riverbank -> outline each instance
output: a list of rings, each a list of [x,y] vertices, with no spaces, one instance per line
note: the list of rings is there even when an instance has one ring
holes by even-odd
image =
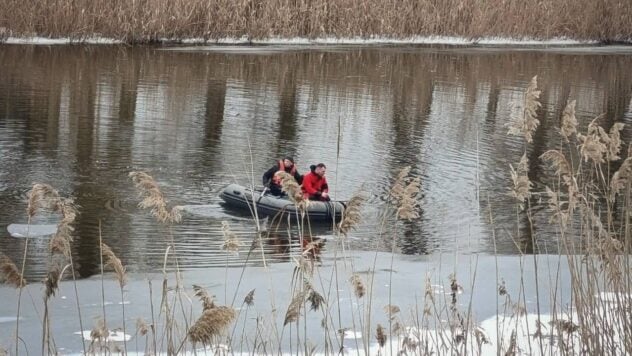
[[[360,46],[383,45],[436,45],[459,46],[512,46],[522,47],[577,46],[584,45],[597,46],[605,43],[594,40],[575,40],[567,38],[553,38],[544,40],[527,38],[515,38],[493,37],[472,39],[464,37],[438,36],[431,36],[425,37],[419,36],[399,39],[383,37],[361,38],[337,38],[333,37],[315,38],[298,37],[294,38],[275,38],[253,39],[247,37],[214,39],[195,38],[181,39],[160,38],[152,41],[157,44],[168,45],[276,45],[299,46],[322,45],[356,45]],[[2,40],[0,44],[51,45],[83,44],[90,45],[99,45],[126,44],[122,40],[113,38],[91,37],[74,38],[66,37],[51,38],[47,37],[31,36],[33,37],[9,37]],[[632,39],[619,41],[618,43],[624,45],[632,44]]]
[[[258,41],[280,38],[329,39],[349,39],[401,41],[417,38],[459,38],[471,41],[488,38],[525,39],[545,41],[562,38],[603,43],[619,42],[632,39],[632,3],[613,0],[597,2],[586,1],[540,1],[536,3],[513,1],[452,0],[443,2],[406,0],[402,1],[353,0],[339,1],[320,0],[287,2],[283,0],[257,1],[194,0],[170,2],[162,0],[122,1],[88,0],[28,3],[20,1],[2,0],[0,4],[8,16],[0,17],[0,39],[41,37],[48,38],[70,38],[76,40],[98,37],[111,39],[129,44],[198,39],[205,41],[231,38]]]

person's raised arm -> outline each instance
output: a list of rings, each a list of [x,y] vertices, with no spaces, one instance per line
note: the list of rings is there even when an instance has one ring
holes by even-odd
[[[278,169],[278,167],[276,166],[274,166],[264,173],[262,179],[264,187],[265,186],[267,186]]]

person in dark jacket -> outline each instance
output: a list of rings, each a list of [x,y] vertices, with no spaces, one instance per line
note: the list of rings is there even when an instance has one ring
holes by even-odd
[[[284,194],[281,188],[281,183],[280,179],[276,173],[284,171],[294,177],[298,184],[302,184],[303,177],[297,170],[292,157],[288,156],[280,160],[276,164],[263,174],[263,185],[268,188],[269,192],[274,195],[279,196],[283,196]]]
[[[303,177],[302,188],[305,198],[312,200],[329,201],[330,199],[328,192],[329,191],[327,181],[325,177],[326,167],[323,163],[318,163],[320,164],[310,166],[310,172]]]

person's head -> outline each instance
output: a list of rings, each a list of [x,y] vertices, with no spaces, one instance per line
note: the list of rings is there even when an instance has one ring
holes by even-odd
[[[322,177],[324,176],[326,172],[326,168],[325,164],[321,163],[320,163],[315,166],[314,173]]]
[[[283,162],[285,167],[292,167],[294,164],[294,159],[290,156],[286,156],[285,158],[284,156]]]

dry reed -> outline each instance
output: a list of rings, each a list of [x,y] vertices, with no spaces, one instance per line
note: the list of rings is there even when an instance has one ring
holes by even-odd
[[[586,135],[579,133],[577,137],[580,143],[580,152],[585,162],[592,161],[597,164],[605,163],[605,159],[604,157],[608,151],[608,142],[609,138],[608,136],[601,126],[598,125],[598,121],[602,119],[601,115],[597,117],[589,124]]]
[[[9,257],[1,253],[0,252],[0,268],[1,276],[3,277],[4,283],[14,286],[16,288],[20,288],[25,287],[27,283],[20,272],[18,268]]]
[[[463,36],[469,38],[485,37],[546,38],[562,37],[603,41],[618,41],[632,38],[632,26],[628,20],[632,15],[632,6],[629,2],[617,0],[604,0],[599,2],[542,0],[537,5],[513,0],[468,0],[436,2],[428,0],[345,0],[334,2],[323,0],[289,2],[281,0],[260,1],[196,0],[181,1],[149,0],[140,1],[70,0],[32,3],[14,0],[2,0],[0,6],[9,16],[0,17],[0,39],[10,36],[25,36],[68,37],[77,40],[97,35],[119,39],[128,43],[142,43],[189,38],[215,39],[228,37],[250,39],[284,37],[288,38],[301,37],[364,37],[404,38],[414,36]]]
[[[313,289],[310,289],[309,296],[308,294],[307,300],[310,304],[310,309],[315,311],[320,309],[323,304],[325,303],[325,301],[322,295]]]
[[[528,169],[529,169],[527,156],[524,154],[521,159],[516,169],[510,164],[511,177],[513,184],[510,194],[513,197],[522,204],[530,195],[530,190],[533,184],[530,180],[528,176]]]
[[[219,336],[235,318],[236,314],[235,310],[233,308],[225,306],[215,306],[215,307],[205,310],[202,315],[191,327],[188,332],[189,339],[194,343],[201,343],[205,345],[208,345],[212,343],[213,338]]]
[[[126,270],[121,261],[111,249],[107,244],[101,243],[102,254],[105,259],[105,266],[113,269],[120,287],[122,288],[126,285],[127,281]]]
[[[50,267],[44,282],[45,286],[45,295],[46,299],[48,299],[53,296],[54,296],[59,286],[59,282],[62,278],[61,271],[58,265],[55,264],[51,267]]]
[[[509,129],[508,132],[509,135],[520,136],[524,137],[525,141],[530,144],[533,140],[533,136],[540,122],[537,118],[537,110],[542,106],[538,100],[541,92],[537,89],[537,76],[534,75],[525,91],[520,114],[512,118],[511,122],[507,125]]]
[[[340,234],[346,237],[349,232],[354,229],[361,220],[362,208],[367,198],[361,193],[355,193],[349,200],[346,204],[343,218],[337,227]]]
[[[129,175],[139,192],[139,196],[144,199],[139,203],[139,207],[143,209],[150,209],[151,214],[161,223],[177,223],[181,221],[181,206],[174,206],[170,211],[167,207],[167,202],[157,183],[153,177],[144,172],[130,172]]]
[[[355,294],[357,298],[361,298],[365,295],[366,291],[366,289],[362,280],[359,275],[355,274],[351,277],[350,281],[352,285]]]
[[[244,299],[244,304],[246,304],[248,306],[252,306],[254,303],[254,298],[255,288],[248,293]]]
[[[561,134],[567,143],[572,135],[577,133],[578,122],[575,115],[575,110],[576,102],[577,101],[573,100],[568,103],[563,112],[561,121],[560,130]]]
[[[289,305],[285,315],[284,322],[284,326],[290,323],[297,322],[300,316],[300,311],[307,296],[309,291],[305,290],[294,295]]]
[[[213,297],[209,295],[207,291],[202,287],[197,285],[193,285],[193,289],[195,293],[195,296],[199,298],[203,305],[203,311],[215,308],[215,303],[214,305]]]
[[[136,324],[137,333],[141,336],[145,336],[147,334],[149,330],[149,326],[145,320],[141,317],[137,319]]]
[[[385,346],[387,339],[386,331],[382,325],[378,323],[377,325],[376,332],[376,339],[378,343],[378,345],[382,348]]]
[[[398,219],[407,220],[411,220],[419,218],[419,205],[417,197],[421,190],[421,181],[420,177],[414,177],[410,176],[410,172],[411,168],[408,166],[401,170],[396,177],[390,191],[390,197],[396,210],[396,215]]]
[[[48,184],[35,183],[27,194],[28,199],[27,208],[27,213],[29,217],[33,217],[41,209],[53,211],[57,208],[60,197],[58,192]]]
[[[293,176],[283,171],[275,173],[281,180],[281,185],[282,191],[288,195],[290,199],[297,207],[300,211],[304,212],[309,205],[309,200],[305,198],[300,186]]]
[[[224,238],[224,242],[221,249],[235,253],[238,253],[240,248],[243,247],[241,243],[234,232],[230,228],[230,224],[226,221],[222,221],[222,233]]]

